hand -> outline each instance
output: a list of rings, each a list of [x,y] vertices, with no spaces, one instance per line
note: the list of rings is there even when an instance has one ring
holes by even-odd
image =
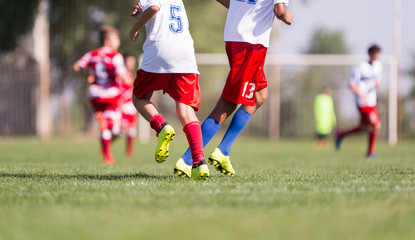
[[[139,31],[135,31],[134,33],[134,31],[130,31],[129,36],[131,40],[136,41],[138,39],[139,35]]]
[[[138,3],[136,3],[132,5],[132,9],[130,15],[135,18],[137,18],[142,12],[142,8],[140,4]]]
[[[91,84],[95,82],[95,76],[93,75],[89,75],[87,78],[87,82]]]
[[[287,11],[282,21],[286,24],[289,25],[291,25],[293,19],[293,15],[292,12],[288,11]]]

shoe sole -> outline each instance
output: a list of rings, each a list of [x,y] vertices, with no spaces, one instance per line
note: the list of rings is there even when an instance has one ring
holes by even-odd
[[[191,178],[195,180],[207,180],[209,177],[209,172],[202,172],[204,173],[199,173],[198,176],[193,176],[193,172],[192,174],[192,177]]]
[[[158,163],[162,163],[166,160],[169,155],[169,146],[175,135],[174,131],[170,131],[172,132],[168,132],[164,140],[156,149],[157,153],[155,159],[156,162]]]
[[[203,180],[207,180],[209,178],[209,174],[207,173],[201,173],[199,177],[198,178],[198,179]]]
[[[184,178],[190,178],[190,176],[189,176],[183,171],[179,169],[175,168],[174,171],[174,173],[178,175],[179,177]]]
[[[231,172],[223,168],[220,162],[214,159],[210,158],[209,158],[208,162],[215,167],[218,172],[219,170],[219,172],[229,176],[234,176],[234,173]]]

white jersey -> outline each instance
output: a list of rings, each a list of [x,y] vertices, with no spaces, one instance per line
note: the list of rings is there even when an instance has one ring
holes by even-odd
[[[247,42],[253,44],[261,44],[265,47],[269,47],[270,33],[275,16],[274,11],[274,5],[278,3],[283,3],[288,6],[289,0],[230,0],[230,3],[225,26],[224,39],[225,42]]]
[[[374,61],[371,65],[369,62],[363,62],[356,67],[351,76],[348,83],[352,83],[356,85],[360,93],[364,94],[366,97],[367,103],[364,103],[356,94],[356,103],[358,107],[364,107],[368,106],[371,107],[376,106],[377,99],[376,86],[376,82],[381,80],[383,68],[382,63],[378,61]]]
[[[141,0],[139,4],[143,7],[143,12],[151,6],[156,6],[160,9],[153,19],[152,19],[145,25],[147,37],[143,47],[144,54],[141,69],[148,72],[157,73],[194,73],[199,74],[195,58],[194,43],[189,31],[189,25],[187,15],[182,0]]]

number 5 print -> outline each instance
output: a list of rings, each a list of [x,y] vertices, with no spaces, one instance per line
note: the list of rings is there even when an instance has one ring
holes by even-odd
[[[183,31],[183,27],[182,20],[180,16],[176,16],[176,12],[180,12],[181,10],[180,6],[170,5],[170,20],[175,21],[177,26],[176,27],[174,23],[170,23],[169,28],[171,32],[178,34],[176,33],[180,33]]]

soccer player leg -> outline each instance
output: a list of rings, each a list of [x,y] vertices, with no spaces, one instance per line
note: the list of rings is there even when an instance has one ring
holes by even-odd
[[[126,155],[130,157],[133,156],[134,152],[134,143],[136,138],[137,132],[137,128],[136,126],[132,126],[126,130],[126,136]]]
[[[164,118],[158,111],[154,104],[150,101],[153,91],[144,92],[139,92],[136,90],[140,90],[140,86],[137,83],[137,78],[134,84],[134,95],[132,100],[134,105],[138,111],[146,120],[150,122],[151,128],[155,130],[158,137],[158,141],[155,152],[155,160],[157,163],[161,163],[165,161],[169,155],[169,146],[175,135],[174,129]]]
[[[192,176],[192,178],[204,180],[209,177],[209,172],[206,163],[204,159],[203,146],[202,133],[201,128],[201,124],[198,120],[192,107],[182,103],[176,101],[176,106],[177,114],[183,126],[183,130],[186,135],[191,153],[192,159],[193,160],[191,165],[186,164],[186,166],[180,164],[184,159],[179,159],[178,163],[175,167],[174,172],[183,177],[183,173],[188,177]],[[189,175],[189,170],[191,171]]]
[[[104,155],[104,162],[107,164],[112,164],[115,162],[112,155],[111,150],[111,145],[112,135],[111,130],[107,129],[105,129],[101,131],[100,135],[103,153]]]
[[[132,102],[133,101],[128,101],[121,105],[122,116],[121,125],[122,130],[126,135],[126,155],[130,157],[133,156],[134,150],[134,144],[137,133],[137,129],[138,115],[137,111]]]
[[[114,139],[115,138],[119,136],[121,132],[121,120],[122,116],[120,111],[118,110],[120,109],[107,109],[109,110],[105,110],[104,113],[106,120],[107,124],[107,128],[112,131],[111,132]]]
[[[368,130],[369,134],[368,145],[367,157],[370,158],[375,158],[376,156],[375,152],[376,142],[380,129],[381,126],[378,113],[377,112],[376,108],[373,108],[368,114],[369,127]]]
[[[136,113],[134,114],[123,114],[123,118],[122,120],[124,125],[123,128],[126,134],[126,155],[131,157],[132,155],[133,157],[134,149],[134,145],[135,139],[137,135],[137,128],[138,114]]]
[[[213,118],[209,116],[202,124],[201,127],[203,144],[203,148],[207,145],[220,128],[221,124]],[[193,161],[192,157],[191,150],[192,149],[188,148],[182,157],[183,161],[188,165],[192,165]]]
[[[186,163],[181,157],[176,164],[174,170],[175,173],[182,177],[193,177],[204,180],[208,178],[209,172],[204,159],[202,134],[201,129],[201,125],[195,113],[199,109],[200,103],[200,91],[198,79],[198,74],[190,73],[183,74],[172,74],[171,82],[167,91],[170,96],[176,101],[176,113],[182,125],[188,141],[191,154],[190,162],[188,158]],[[195,170],[195,174],[192,173],[192,167]]]
[[[233,103],[227,101],[222,98],[220,98],[217,103],[215,107],[212,111],[210,115],[203,123],[201,127],[202,131],[203,147],[204,147],[208,144],[218,131],[222,125],[223,122],[232,114],[235,109],[237,105]],[[183,161],[188,165],[192,165],[193,162],[190,148],[189,147],[182,157]]]

